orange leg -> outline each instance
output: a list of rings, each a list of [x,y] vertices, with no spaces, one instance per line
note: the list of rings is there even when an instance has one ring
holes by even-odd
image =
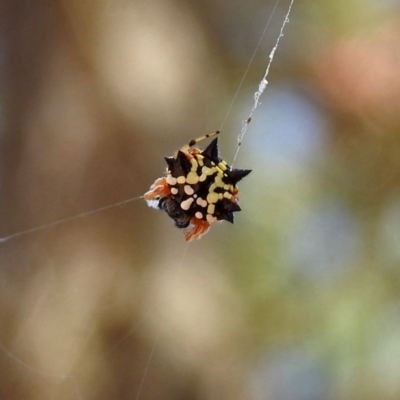
[[[189,230],[185,232],[185,240],[188,241],[194,240],[199,238],[209,230],[210,226],[210,224],[206,221],[198,219],[194,217],[193,217],[190,222],[192,226],[193,227]]]
[[[145,200],[152,200],[158,197],[166,197],[170,195],[171,193],[170,188],[166,181],[166,178],[159,178],[152,184],[149,191],[145,193],[143,197],[144,197]]]

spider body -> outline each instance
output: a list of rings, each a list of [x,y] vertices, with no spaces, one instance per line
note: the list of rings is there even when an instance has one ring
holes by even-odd
[[[224,220],[234,223],[234,217],[233,213],[241,210],[237,200],[238,189],[236,185],[240,180],[249,174],[251,170],[232,169],[225,161],[220,158],[218,150],[218,138],[214,139],[203,151],[197,148],[191,148],[197,143],[209,137],[218,135],[218,131],[192,140],[179,150],[174,156],[165,158],[167,165],[166,177],[157,179],[148,192],[143,195],[150,205],[163,210],[175,221],[175,225],[180,228],[186,228],[190,225],[192,229],[185,231],[185,239],[189,241],[198,238],[207,232],[212,222]]]
[[[169,216],[175,221],[175,225],[179,228],[186,228],[189,226],[191,218],[189,214],[182,209],[179,202],[172,196],[167,196],[169,197],[164,197],[159,200],[158,207],[163,210],[166,211]]]

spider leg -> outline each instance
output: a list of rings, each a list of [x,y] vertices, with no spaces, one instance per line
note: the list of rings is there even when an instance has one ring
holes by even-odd
[[[193,217],[190,222],[192,226],[193,227],[189,230],[185,232],[185,240],[188,241],[194,240],[199,238],[209,230],[210,226],[210,225],[207,221],[201,220],[195,217]]]
[[[183,148],[179,149],[183,152],[188,152],[189,149],[197,143],[210,137],[212,137],[217,135],[221,132],[217,131],[216,131],[205,135],[192,140],[187,144],[181,147]]]
[[[166,180],[167,179],[163,177],[158,179],[151,185],[150,190],[143,195],[143,196],[145,200],[152,200],[158,197],[166,197],[171,195],[170,187],[169,186]]]

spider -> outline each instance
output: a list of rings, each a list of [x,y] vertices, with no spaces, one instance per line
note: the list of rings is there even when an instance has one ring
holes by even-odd
[[[220,158],[218,148],[218,137],[213,140],[203,151],[193,146],[199,142],[219,134],[219,130],[192,140],[170,157],[165,157],[167,165],[166,177],[158,178],[143,196],[149,206],[164,210],[174,221],[177,228],[191,228],[185,230],[185,241],[197,239],[209,230],[211,223],[224,220],[234,223],[233,213],[241,210],[237,200],[238,189],[236,185],[240,180],[249,174],[252,170],[233,169],[224,161]]]

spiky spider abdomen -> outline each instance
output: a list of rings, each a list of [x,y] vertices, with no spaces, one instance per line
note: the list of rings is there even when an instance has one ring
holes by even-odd
[[[214,139],[203,151],[197,148],[192,148],[196,143],[209,137],[216,135],[220,132],[214,132],[191,141],[177,152],[175,156],[165,158],[167,165],[167,176],[156,180],[144,197],[149,204],[165,211],[175,221],[175,225],[180,228],[187,228],[190,224],[192,228],[184,233],[187,241],[196,239],[207,232],[212,222],[224,220],[234,223],[233,213],[241,210],[237,200],[238,189],[236,185],[243,178],[249,174],[251,170],[232,169],[220,158],[218,150],[218,138]]]

